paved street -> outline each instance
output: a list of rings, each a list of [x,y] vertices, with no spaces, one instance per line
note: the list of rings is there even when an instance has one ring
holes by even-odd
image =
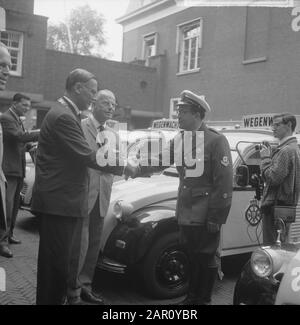
[[[35,304],[37,254],[38,244],[37,219],[27,212],[21,211],[19,213],[15,235],[22,240],[22,245],[10,245],[15,257],[8,259],[0,256],[0,267],[4,268],[6,272],[6,292],[0,292],[0,305],[31,305]],[[95,289],[102,292],[107,303],[111,305],[161,305],[170,304],[178,302],[181,298],[170,300],[153,300],[146,295],[135,278],[128,276],[124,276],[98,271],[95,278]],[[224,305],[231,305],[232,301],[234,284],[237,276],[237,267],[233,272],[227,273],[222,281],[218,281],[213,296],[213,304]],[[232,261],[225,261],[225,263],[231,265]]]

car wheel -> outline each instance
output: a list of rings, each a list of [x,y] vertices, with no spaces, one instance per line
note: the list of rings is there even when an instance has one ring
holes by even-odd
[[[151,296],[162,299],[172,298],[184,295],[186,292],[188,287],[189,269],[189,261],[186,253],[179,242],[179,233],[170,233],[158,239],[151,248],[145,258],[142,268],[142,278],[147,291]]]

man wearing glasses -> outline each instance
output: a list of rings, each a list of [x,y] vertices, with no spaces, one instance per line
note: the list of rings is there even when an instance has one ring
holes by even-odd
[[[36,159],[36,175],[32,198],[32,209],[38,215],[40,224],[40,236],[37,271],[37,294],[36,303],[40,305],[49,305],[64,304],[67,292],[67,282],[70,277],[69,273],[71,260],[71,254],[74,244],[75,236],[82,227],[83,220],[88,216],[88,167],[119,175],[133,176],[136,169],[129,164],[119,164],[115,166],[108,165],[101,167],[96,162],[96,151],[92,150],[85,139],[81,126],[81,111],[86,110],[95,100],[98,84],[95,76],[86,70],[80,69],[74,69],[67,77],[64,96],[59,99],[51,108],[44,119],[41,128]]]
[[[13,256],[13,255],[9,248],[6,240],[7,234],[6,206],[6,191],[5,186],[6,180],[2,169],[3,151],[3,136],[1,124],[0,125],[0,197],[1,195],[0,202],[0,255],[9,258]],[[11,61],[11,57],[8,50],[4,44],[0,42],[0,91],[4,91],[6,88],[6,84],[8,80],[10,71],[12,65]]]
[[[296,117],[290,113],[274,114],[273,121],[273,136],[279,139],[279,144],[273,151],[268,144],[263,145],[260,153],[262,161],[261,166],[261,171],[265,184],[262,199],[261,207],[263,215],[263,239],[265,244],[273,244],[277,238],[277,226],[274,218],[273,211],[274,205],[289,206],[296,206],[299,198],[300,188],[300,152],[296,138],[293,134],[296,126]],[[285,232],[282,234],[285,241],[288,239],[289,224],[285,224]]]
[[[89,178],[88,217],[84,219],[82,229],[80,229],[80,233],[76,235],[77,239],[72,254],[76,262],[78,254],[80,254],[79,260],[79,264],[71,263],[71,278],[69,282],[68,295],[68,300],[70,304],[80,303],[80,296],[83,301],[90,303],[102,305],[105,302],[99,293],[95,293],[92,289],[92,283],[97,262],[100,249],[100,244],[104,218],[107,213],[109,205],[114,175],[110,173],[92,169],[89,169]],[[107,120],[112,119],[116,104],[116,99],[114,94],[109,90],[104,89],[98,92],[92,107],[92,114],[81,122],[82,128],[86,139],[91,148],[95,150],[100,147],[104,154],[115,148],[116,155],[121,151],[117,147],[119,140],[116,132],[105,124]],[[112,135],[116,140],[114,146],[109,139]]]

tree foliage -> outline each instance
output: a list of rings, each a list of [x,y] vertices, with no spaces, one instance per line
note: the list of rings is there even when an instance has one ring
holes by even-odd
[[[91,9],[88,4],[76,8],[71,11],[70,15],[66,18],[66,22],[61,22],[58,24],[49,24],[48,28],[47,43],[47,47],[50,49],[84,55],[92,55],[102,57],[103,55],[103,47],[106,43],[103,27],[105,23],[105,19],[102,14],[98,14],[95,10]]]

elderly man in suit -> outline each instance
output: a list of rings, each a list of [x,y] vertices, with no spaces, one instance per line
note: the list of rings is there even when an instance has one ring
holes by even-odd
[[[7,232],[6,209],[6,201],[5,199],[6,195],[6,191],[5,186],[6,180],[2,169],[3,153],[3,134],[1,124],[0,125],[0,197],[1,195],[0,202],[0,255],[9,258],[13,256],[13,255],[9,248],[6,240]],[[9,75],[10,70],[12,65],[11,61],[11,57],[8,50],[4,44],[0,42],[0,91],[4,91],[6,89],[6,85]]]
[[[159,155],[157,167],[141,165],[138,175],[146,174],[152,171],[163,169],[176,162],[180,182],[179,184],[176,214],[182,241],[186,247],[190,262],[190,281],[187,297],[179,304],[188,305],[195,305],[210,304],[212,292],[218,268],[216,257],[219,246],[221,225],[225,223],[231,206],[233,174],[231,155],[229,145],[225,136],[213,129],[208,128],[205,124],[204,119],[210,108],[204,97],[185,89],[181,94],[181,100],[178,104],[178,118],[179,126],[182,130],[175,137],[167,148]],[[191,153],[195,160],[188,160]],[[163,159],[168,155],[169,159]]]
[[[77,274],[76,278],[71,279],[68,294],[69,299],[73,299],[80,296],[86,302],[97,304],[103,304],[103,298],[92,290],[92,283],[100,248],[100,241],[104,218],[107,212],[110,200],[113,178],[113,174],[97,170],[89,169],[89,188],[88,207],[89,217],[84,219],[82,231],[77,237],[82,239],[77,241],[80,246],[80,263],[76,266],[78,271],[70,272],[73,275]],[[117,145],[118,143],[118,137],[116,132],[112,129],[105,125],[106,121],[112,118],[116,104],[116,99],[114,94],[108,90],[100,90],[96,96],[96,100],[92,107],[92,114],[86,119],[82,120],[82,128],[86,139],[88,143],[93,150],[97,150],[99,144],[97,140],[102,144],[107,140],[106,135],[110,135],[115,136]],[[77,247],[74,254],[78,253]]]
[[[125,163],[120,161],[118,165],[114,166],[105,165],[101,167],[96,160],[96,151],[92,150],[85,139],[81,125],[80,113],[88,108],[95,99],[98,84],[94,75],[83,69],[74,69],[67,77],[65,95],[55,103],[45,117],[42,123],[36,159],[36,175],[33,196],[32,209],[38,214],[40,221],[40,237],[37,274],[37,304],[47,305],[64,303],[66,299],[68,278],[73,276],[70,273],[71,254],[78,229],[82,229],[82,225],[84,218],[88,217],[88,167],[119,175],[126,174],[134,175],[136,169],[129,164],[124,168]],[[81,304],[80,300],[69,301],[70,304]]]
[[[22,242],[14,237],[13,233],[15,225],[20,202],[20,192],[22,188],[25,175],[25,171],[26,159],[25,160],[26,145],[30,142],[37,141],[38,137],[39,131],[30,132],[30,133],[25,130],[23,123],[21,119],[30,108],[31,106],[31,101],[29,97],[20,93],[15,93],[12,104],[6,112],[0,116],[0,120],[3,130],[3,142],[4,146],[3,165],[3,169],[7,182],[6,202],[8,235],[8,243],[13,244],[19,244]]]

